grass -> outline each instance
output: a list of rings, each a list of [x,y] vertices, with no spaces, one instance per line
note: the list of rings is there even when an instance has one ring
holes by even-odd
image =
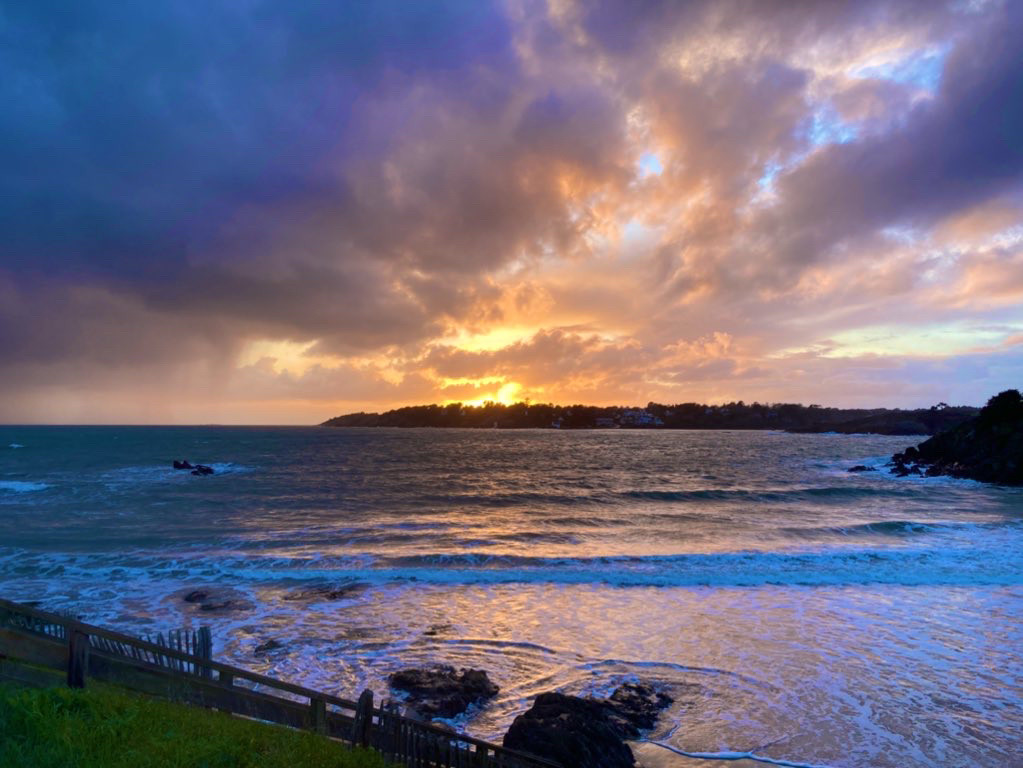
[[[107,685],[92,683],[84,691],[63,688],[29,689],[0,685],[0,767],[9,768],[288,768],[386,768],[387,764],[379,754],[366,750],[352,750],[315,734],[240,719],[223,713],[138,696]]]

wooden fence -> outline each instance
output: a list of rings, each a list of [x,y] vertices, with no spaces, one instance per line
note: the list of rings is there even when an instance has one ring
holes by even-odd
[[[560,768],[559,764],[401,716],[392,701],[375,708],[372,691],[365,690],[356,702],[231,666],[187,651],[203,649],[202,637],[151,642],[9,601],[0,599],[0,678],[29,684],[52,682],[52,676],[27,664],[65,672],[67,685],[82,688],[90,677],[146,694],[291,727],[310,730],[347,743],[377,749],[394,763],[412,768]]]
[[[74,618],[68,615],[56,615],[62,621],[50,621],[51,615],[32,609],[32,607],[0,600],[0,627],[19,629],[59,640],[67,640],[67,621]],[[108,636],[94,635],[91,640],[91,647],[104,652],[134,659],[158,666],[189,672],[209,678],[211,676],[209,667],[204,663],[187,661],[149,650],[137,643],[128,644]],[[212,636],[209,627],[203,626],[194,631],[180,630],[169,631],[166,636],[161,632],[154,635],[143,635],[140,639],[149,644],[178,651],[207,661],[212,659]]]

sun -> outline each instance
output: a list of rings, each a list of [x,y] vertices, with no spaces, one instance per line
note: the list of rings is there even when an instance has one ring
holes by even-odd
[[[517,401],[522,386],[515,382],[507,382],[498,389],[496,393],[484,396],[476,399],[463,401],[465,406],[479,407],[488,402],[493,402],[505,405],[510,405]]]

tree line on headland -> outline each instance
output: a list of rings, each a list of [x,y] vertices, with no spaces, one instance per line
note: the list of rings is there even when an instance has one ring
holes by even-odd
[[[966,406],[950,406],[944,403],[921,409],[843,409],[816,405],[747,403],[740,401],[719,405],[688,403],[665,405],[651,402],[644,408],[616,406],[557,405],[523,402],[508,404],[488,401],[479,406],[459,403],[410,406],[379,413],[353,413],[329,419],[322,425],[337,427],[522,428],[591,429],[759,429],[807,432],[871,433],[893,435],[931,435],[951,428],[978,414],[978,408]]]

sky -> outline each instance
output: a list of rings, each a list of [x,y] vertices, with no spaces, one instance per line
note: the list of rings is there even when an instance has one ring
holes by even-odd
[[[312,424],[342,413],[432,402],[519,401],[601,404],[757,401],[860,407],[977,404],[1023,381],[1023,3],[994,0],[617,2],[601,0],[328,3],[275,0],[127,3],[92,0],[0,0],[0,421],[11,423],[175,423]]]

